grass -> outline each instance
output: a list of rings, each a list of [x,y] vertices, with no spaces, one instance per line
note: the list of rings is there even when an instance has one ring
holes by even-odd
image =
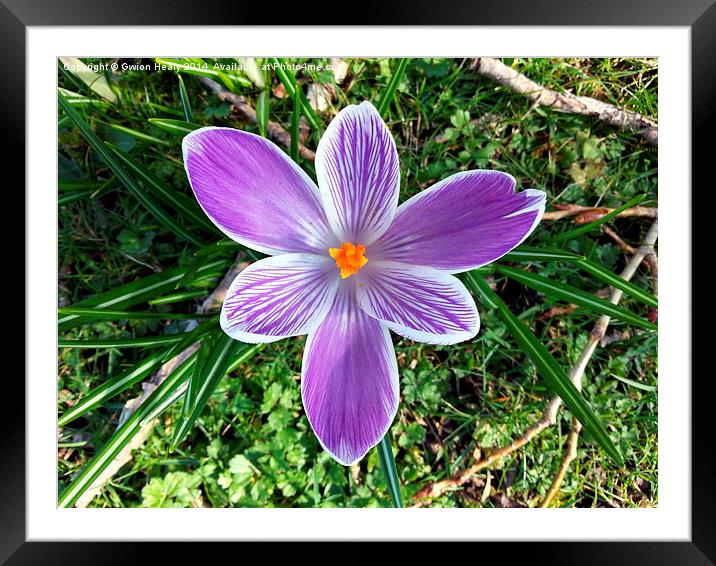
[[[296,70],[294,79],[305,93],[310,85],[325,85],[336,93],[327,110],[315,112],[316,125],[302,142],[312,150],[334,113],[346,104],[368,99],[378,106],[387,88],[395,89],[386,120],[398,146],[401,163],[401,201],[456,171],[479,168],[504,170],[517,178],[519,186],[546,190],[549,202],[617,207],[642,194],[657,200],[657,151],[633,133],[621,132],[588,117],[561,114],[537,107],[469,70],[467,62],[457,59],[410,59],[400,81],[392,81],[397,60],[348,60],[347,80],[337,85],[330,71]],[[174,452],[170,450],[175,427],[182,417],[181,401],[164,412],[146,442],[90,504],[101,507],[172,506],[390,506],[390,498],[375,449],[356,468],[343,468],[320,449],[301,407],[299,380],[304,337],[268,344],[221,380],[195,424]],[[429,483],[449,478],[469,466],[474,456],[514,440],[540,416],[550,395],[532,362],[517,345],[496,310],[477,303],[483,325],[473,341],[443,348],[394,338],[400,373],[401,404],[391,432],[403,500],[409,506],[414,494]],[[59,306],[68,306],[136,279],[179,266],[196,267],[195,251],[222,238],[219,234],[186,215],[171,216],[197,243],[178,236],[161,222],[117,179],[108,163],[94,152],[63,112],[59,124]],[[614,320],[608,345],[598,348],[585,374],[583,396],[601,417],[627,463],[619,470],[585,432],[555,504],[566,507],[655,506],[658,502],[656,333]],[[238,122],[228,105],[207,92],[191,73],[183,73],[184,98],[175,71],[127,70],[108,77],[119,99],[114,103],[102,99],[91,87],[60,67],[59,86],[79,95],[68,100],[101,139],[110,142],[169,190],[193,199],[183,168],[179,137],[150,123],[149,119],[192,119],[196,124],[231,126],[258,133],[260,127]],[[479,474],[461,489],[447,492],[430,504],[442,507],[536,506],[542,500],[561,461],[572,416],[562,409],[557,423],[523,448]],[[517,59],[504,61],[547,87],[593,97],[657,118],[658,71],[654,59]],[[540,316],[552,306],[565,304],[496,273],[489,279],[504,302],[536,335],[564,370],[570,369],[584,345],[597,315],[583,308],[552,318]],[[102,383],[141,362],[157,348],[123,347],[59,348],[58,411],[61,415]],[[123,404],[142,393],[140,383],[59,429],[58,482],[63,490],[114,433]],[[184,331],[182,320],[95,320],[59,333],[62,340],[129,340]],[[260,97],[270,119],[291,132],[294,104],[275,72],[263,76],[272,93],[246,75],[213,77],[256,105]],[[221,269],[186,279],[167,304],[137,304],[137,311],[193,312],[220,280]],[[618,274],[628,258],[598,229],[558,242],[563,249],[583,255]],[[605,285],[568,261],[506,263],[593,294]],[[606,222],[631,244],[638,244],[650,225],[645,218],[616,218]],[[542,223],[527,244],[539,247],[575,227],[569,220]],[[620,305],[646,319],[647,305],[627,295]],[[237,248],[216,245],[208,257],[231,261]],[[648,271],[642,268],[632,282],[644,291],[653,291]],[[313,176],[312,164],[299,158],[299,163]],[[327,59],[306,62],[326,65]]]

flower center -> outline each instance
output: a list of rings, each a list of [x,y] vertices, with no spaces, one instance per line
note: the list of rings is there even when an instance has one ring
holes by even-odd
[[[363,255],[367,249],[362,245],[355,246],[352,242],[344,242],[340,248],[329,248],[329,254],[336,262],[337,267],[340,268],[341,277],[345,279],[358,272],[360,268],[364,266],[369,260]]]

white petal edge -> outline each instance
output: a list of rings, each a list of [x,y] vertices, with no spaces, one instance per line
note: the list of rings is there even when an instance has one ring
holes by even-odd
[[[256,134],[235,128],[216,126],[204,126],[188,133],[182,139],[182,156],[185,172],[194,193],[192,178],[189,171],[188,162],[188,141],[194,137],[206,132],[214,130],[235,132],[240,131],[241,133],[251,137],[257,138],[263,142],[269,142],[268,147],[274,146],[277,151],[284,156],[291,167],[303,180],[310,188],[314,192],[320,204],[321,200],[319,188],[306,172],[291,159],[275,144],[270,140]],[[229,238],[249,248],[270,256],[274,256],[288,253],[284,250],[276,249],[263,245],[243,236],[239,236],[231,232],[227,229],[219,225],[213,220],[212,216],[204,207],[197,197],[196,202],[214,225]],[[332,246],[332,242],[327,242],[326,247]]]
[[[350,239],[343,229],[343,222],[334,207],[324,205],[333,199],[326,180],[325,157],[315,159],[316,177],[327,220],[339,240],[346,241]],[[332,120],[319,141],[316,151],[316,155],[325,153],[325,146],[334,135],[334,131],[339,127],[338,118],[343,114],[359,112],[363,115],[374,114],[383,124],[387,130],[387,126],[375,107],[372,103],[366,100],[357,105],[349,105],[343,108]],[[360,243],[367,246],[378,240],[389,228],[397,212],[399,199],[401,172],[398,157],[396,164],[397,170],[396,189],[392,205],[380,224],[363,237],[364,241],[353,243]],[[395,140],[389,130],[387,132],[391,147],[397,152]]]
[[[222,304],[220,315],[220,325],[223,331],[232,338],[239,341],[252,344],[271,343],[286,338],[308,334],[318,326],[332,306],[338,288],[339,278],[327,276],[327,280],[330,286],[327,292],[327,296],[320,309],[317,309],[311,317],[310,322],[303,326],[299,332],[282,335],[270,335],[243,331],[232,328],[228,321],[225,308],[226,304],[226,298]],[[242,274],[249,273],[253,270],[260,269],[261,265],[256,264],[275,264],[282,265],[291,258],[286,256],[306,256],[315,258],[317,270],[328,263],[324,258],[310,254],[281,254],[261,259],[253,263],[240,272],[232,282],[225,296],[229,297],[237,285]]]
[[[424,273],[426,277],[438,279],[450,285],[468,305],[473,305],[476,325],[468,331],[453,332],[449,334],[436,334],[411,328],[379,317],[374,314],[367,303],[366,294],[363,288],[359,287],[357,291],[357,298],[360,308],[369,316],[378,320],[395,333],[405,338],[418,342],[434,345],[451,345],[473,339],[480,331],[480,315],[473,297],[463,283],[457,278],[445,271],[423,266],[409,266],[398,262],[380,261],[373,265],[377,269],[393,266],[402,268],[409,267],[419,273]]]
[[[399,373],[395,351],[389,330],[385,324],[380,324],[381,331],[383,342],[389,354],[388,359],[391,378],[391,389],[396,400],[395,406],[389,409],[388,413],[390,416],[377,442],[371,446],[360,456],[350,461],[344,460],[327,447],[322,441],[316,431],[307,410],[305,410],[306,402],[304,396],[305,370],[308,357],[314,337],[314,333],[309,333],[307,339],[304,349],[302,360],[301,383],[301,396],[305,414],[315,438],[316,438],[323,449],[335,460],[345,466],[350,466],[362,460],[370,450],[379,444],[383,437],[387,434],[395,419],[399,405],[400,399]]]

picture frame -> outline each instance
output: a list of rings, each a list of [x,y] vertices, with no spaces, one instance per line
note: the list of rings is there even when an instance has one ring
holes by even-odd
[[[677,26],[691,28],[692,155],[692,183],[708,186],[705,174],[713,120],[712,102],[716,96],[715,50],[716,8],[711,1],[676,3],[663,2],[620,3],[611,1],[596,8],[585,2],[532,3],[528,5],[513,1],[491,6],[482,2],[465,6],[451,1],[436,10],[429,4],[410,6],[404,3],[363,7],[352,24],[498,26],[502,25],[617,26]],[[6,159],[11,163],[25,163],[25,116],[33,109],[25,107],[27,78],[25,37],[28,26],[57,26],[218,25],[254,23],[266,18],[264,6],[229,6],[211,1],[202,5],[201,15],[190,2],[157,3],[147,6],[133,1],[124,3],[75,1],[58,5],[47,2],[4,1],[0,8],[0,44],[7,60],[13,62],[13,87],[2,89],[5,131],[8,139]],[[564,564],[595,564],[612,563],[635,564],[711,564],[716,562],[716,544],[711,533],[716,529],[716,497],[707,487],[714,474],[714,443],[709,424],[709,372],[695,373],[691,376],[664,376],[669,379],[691,380],[692,406],[692,492],[684,495],[691,498],[691,540],[687,542],[509,542],[489,543],[480,547],[480,558],[506,556],[535,563]],[[198,544],[111,542],[46,542],[26,540],[26,494],[28,487],[25,478],[25,414],[20,399],[25,397],[24,385],[17,379],[6,380],[9,420],[2,441],[5,458],[0,485],[1,504],[0,560],[8,564],[83,564],[101,560],[108,563],[151,562],[148,546],[163,560],[204,560],[215,551]],[[223,544],[220,550],[236,557],[246,551],[245,542]],[[279,10],[271,24],[296,24],[287,13]],[[272,544],[271,553],[290,553],[293,547]],[[420,552],[422,547],[403,545],[408,554]],[[325,20],[330,12],[317,10],[317,20]],[[463,550],[473,553],[477,550],[461,544]],[[28,327],[26,340],[31,340],[32,328]],[[25,183],[21,173],[16,185]],[[349,550],[347,556],[363,556]],[[693,328],[694,343],[699,338]],[[694,245],[703,243],[694,237]]]

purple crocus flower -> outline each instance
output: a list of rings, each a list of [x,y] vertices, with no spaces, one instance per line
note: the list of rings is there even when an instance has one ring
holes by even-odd
[[[395,141],[374,106],[367,102],[345,107],[329,125],[317,148],[315,162],[318,185],[272,142],[253,134],[229,128],[206,127],[188,134],[183,141],[184,162],[189,181],[204,212],[226,235],[241,244],[272,256],[255,262],[239,274],[228,291],[220,316],[222,330],[239,341],[264,344],[292,336],[308,334],[303,358],[301,392],[306,415],[321,445],[339,462],[347,466],[358,461],[385,435],[396,413],[399,399],[398,368],[389,330],[410,339],[433,344],[452,344],[473,338],[479,330],[479,317],[473,298],[454,274],[492,263],[522,242],[542,219],[546,194],[532,188],[515,194],[515,179],[503,172],[478,170],[457,173],[439,182],[398,206],[400,175]]]

